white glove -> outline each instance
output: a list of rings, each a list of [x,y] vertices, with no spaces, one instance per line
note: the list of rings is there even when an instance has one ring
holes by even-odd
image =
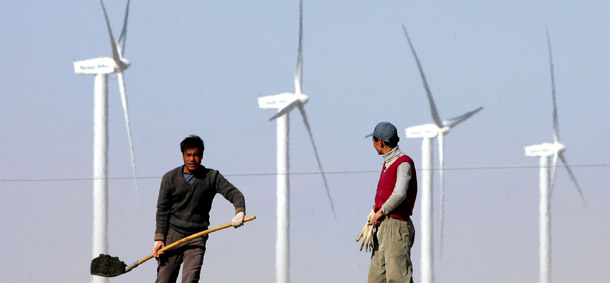
[[[370,225],[374,224],[372,222],[372,221],[374,217],[375,213],[375,212],[373,208],[367,217],[367,223]]]
[[[233,227],[237,228],[238,227],[242,226],[244,221],[245,215],[245,213],[243,212],[238,212],[232,219],[232,223]]]
[[[364,226],[361,231],[358,235],[356,239],[357,243],[362,237],[363,241],[361,245],[360,250],[361,252],[363,248],[365,248],[365,252],[372,251],[373,249],[374,244],[373,237],[373,228],[372,219],[375,213],[374,210],[371,210],[371,213],[367,216],[367,220]]]

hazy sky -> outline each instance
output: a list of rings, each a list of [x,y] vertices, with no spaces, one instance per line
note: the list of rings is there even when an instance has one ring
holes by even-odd
[[[446,223],[443,256],[439,252],[438,175],[435,171],[435,265],[437,282],[538,282],[538,158],[525,157],[524,146],[552,141],[551,88],[545,25],[550,33],[553,49],[561,141],[567,146],[566,156],[584,192],[586,207],[564,169],[559,167],[552,202],[552,282],[605,282],[610,276],[609,206],[610,144],[610,55],[610,2],[606,1],[304,1],[303,92],[311,97],[306,107],[338,215],[333,218],[319,173],[316,163],[302,120],[296,112],[290,116],[290,158],[291,180],[291,282],[365,282],[371,253],[360,252],[355,239],[370,209],[382,160],[365,137],[379,121],[392,121],[399,129],[401,149],[421,165],[421,139],[405,139],[404,128],[432,122],[420,76],[400,26],[407,25],[443,120],[482,106],[486,109],[453,130],[446,138]],[[258,218],[238,230],[228,229],[211,234],[205,259],[202,282],[273,282],[275,278],[275,122],[268,122],[274,111],[258,109],[257,97],[294,90],[293,77],[297,57],[298,1],[133,1],[131,5],[125,56],[133,65],[125,72],[136,157],[140,204],[131,175],[129,151],[116,76],[109,76],[109,242],[109,253],[130,264],[152,252],[156,201],[161,175],[182,163],[178,143],[187,135],[198,134],[207,142],[203,165],[218,169],[246,194],[247,214]],[[3,246],[0,267],[5,282],[88,282],[92,234],[93,76],[75,75],[72,62],[112,54],[99,1],[28,1],[0,2],[2,33],[0,91],[0,232]],[[110,282],[153,282],[157,265],[152,260]],[[212,210],[212,226],[228,223],[233,215],[232,206],[219,195]],[[107,0],[107,9],[116,38],[120,32],[126,0]],[[412,250],[416,280],[420,278],[420,233]],[[418,233],[421,213],[419,201],[412,216]]]

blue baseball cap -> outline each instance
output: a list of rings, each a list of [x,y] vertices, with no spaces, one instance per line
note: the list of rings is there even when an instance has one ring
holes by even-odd
[[[398,138],[397,130],[395,126],[392,124],[388,122],[379,122],[375,127],[373,133],[370,134],[364,137],[370,137],[372,136],[382,140],[388,142],[393,138]]]

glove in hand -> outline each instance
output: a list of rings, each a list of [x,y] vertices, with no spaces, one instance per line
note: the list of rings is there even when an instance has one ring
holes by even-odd
[[[373,249],[374,243],[373,238],[374,228],[372,223],[372,219],[375,213],[373,209],[367,217],[367,220],[364,226],[361,231],[358,235],[356,239],[356,243],[357,242],[361,239],[363,240],[360,249],[361,252],[364,247],[365,251],[365,252],[372,251]]]
[[[233,227],[237,228],[243,225],[245,216],[245,213],[243,212],[238,212],[232,219],[232,223]]]
[[[367,217],[367,224],[373,225],[371,224],[373,224],[372,221],[374,217],[375,213],[375,212],[373,208]]]

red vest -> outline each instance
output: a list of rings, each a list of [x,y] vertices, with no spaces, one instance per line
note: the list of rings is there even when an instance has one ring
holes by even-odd
[[[417,192],[417,180],[415,167],[411,158],[407,155],[403,155],[396,160],[391,166],[384,171],[383,168],[381,173],[375,198],[375,211],[379,210],[393,192],[396,183],[397,175],[397,169],[400,164],[404,162],[408,162],[411,168],[411,180],[408,182],[406,199],[397,207],[389,213],[390,217],[401,220],[407,220],[412,214]],[[383,167],[385,169],[385,161]]]

